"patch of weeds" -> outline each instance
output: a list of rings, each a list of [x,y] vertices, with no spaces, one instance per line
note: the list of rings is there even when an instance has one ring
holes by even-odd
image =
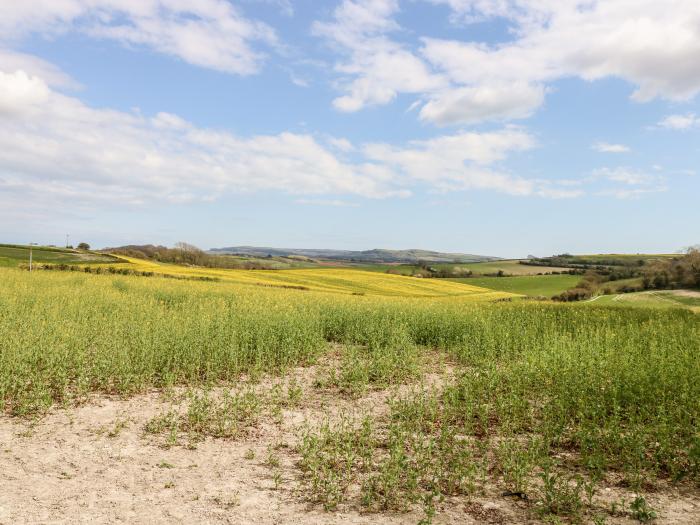
[[[256,395],[252,390],[241,393],[226,392],[217,398],[208,393],[194,394],[190,396],[189,403],[183,414],[174,409],[156,416],[147,422],[144,428],[145,432],[152,434],[169,434],[166,442],[169,446],[177,444],[179,434],[186,433],[189,437],[189,441],[191,445],[205,437],[234,439],[245,435],[249,429],[257,424],[261,413],[261,407]]]
[[[326,510],[332,510],[345,499],[348,488],[357,478],[360,473],[371,470],[373,456],[376,445],[371,418],[366,417],[359,423],[343,417],[339,423],[332,425],[326,421],[317,429],[305,429],[298,448],[301,458],[299,465],[303,473],[304,488],[311,500],[321,503]]]
[[[161,434],[173,428],[177,428],[179,417],[179,415],[176,411],[172,410],[156,416],[147,421],[144,427],[144,432],[151,434]]]
[[[256,455],[254,450],[251,448],[252,449],[248,449],[245,453],[244,458],[248,460],[252,460],[254,459]]]
[[[643,523],[649,522],[657,518],[657,514],[656,513],[647,502],[643,496],[637,495],[630,505],[630,512],[633,518]]]
[[[418,523],[418,525],[431,525],[436,514],[435,498],[440,495],[435,493],[429,493],[424,497],[423,504],[423,508],[425,515]]]
[[[229,510],[240,505],[240,496],[237,490],[232,496],[224,497],[217,496],[211,499],[216,504],[227,510]]]
[[[158,468],[167,469],[171,469],[175,468],[175,466],[165,461],[162,461],[156,465]]]
[[[291,378],[287,385],[287,400],[288,406],[298,406],[302,399],[303,394],[303,390],[295,378]]]
[[[175,487],[175,483],[171,481],[165,483],[164,488],[168,489],[173,488]]]
[[[300,465],[304,475],[305,489],[311,500],[322,503],[326,509],[332,509],[345,500],[350,485],[360,486],[360,502],[367,510],[379,512],[388,510],[405,511],[412,505],[422,505],[428,522],[435,513],[436,504],[446,496],[472,493],[477,470],[470,444],[450,428],[444,428],[432,435],[416,432],[412,424],[398,419],[376,428],[370,416],[359,421],[343,418],[335,425],[323,424],[320,428],[304,433],[299,450],[302,457]]]
[[[595,514],[591,517],[593,525],[605,525],[607,521],[607,517],[605,515],[599,514]]]
[[[261,410],[256,394],[251,391],[233,394],[229,392],[225,392],[219,401],[206,394],[195,395],[191,400],[186,413],[182,420],[182,429],[199,437],[208,436],[219,438],[236,438],[244,434],[248,429],[256,424],[260,416]]]
[[[379,444],[386,453],[380,456],[373,471],[363,485],[363,502],[367,507],[379,510],[407,510],[409,503],[422,503],[428,516],[435,499],[439,500],[448,495],[467,494],[473,492],[477,467],[474,460],[470,444],[459,436],[452,428],[444,427],[434,435],[416,434],[410,426],[406,426],[401,422],[392,422],[387,430],[386,439]]]
[[[513,438],[501,440],[496,451],[496,456],[508,493],[526,495],[529,489],[529,482],[537,457],[537,444],[529,441],[523,444]]]
[[[270,468],[279,468],[281,461],[278,453],[273,449],[275,448],[269,447],[267,455],[265,464]]]
[[[303,393],[303,389],[296,379],[296,378],[291,377],[287,383],[285,388],[282,383],[276,383],[270,390],[270,403],[275,407],[279,409],[297,406],[301,401]]]
[[[550,465],[546,463],[540,476],[542,484],[537,510],[543,516],[551,515],[562,516],[567,516],[577,520],[581,518],[584,502],[581,496],[584,489],[584,480],[579,476],[565,476],[562,474],[553,472]]]
[[[355,397],[365,394],[369,388],[385,388],[392,385],[404,383],[421,375],[422,369],[422,364],[421,354],[418,347],[408,340],[398,340],[391,346],[348,346],[344,349],[339,367],[326,369],[315,381],[315,385],[320,388],[336,388],[343,393]]]
[[[611,502],[609,512],[611,516],[626,516],[626,500],[623,498],[621,498],[620,501],[615,501]]]
[[[277,470],[273,473],[273,477],[274,489],[278,491],[281,486],[282,482],[282,473],[278,470]]]
[[[114,423],[113,427],[107,432],[107,437],[111,438],[115,438],[119,436],[122,431],[123,430],[128,427],[129,421],[128,419],[117,418]]]

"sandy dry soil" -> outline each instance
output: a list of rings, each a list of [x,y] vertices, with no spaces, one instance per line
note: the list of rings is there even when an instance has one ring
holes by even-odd
[[[386,392],[377,392],[355,402],[320,393],[311,386],[314,370],[300,369],[295,372],[304,389],[304,402],[298,407],[284,412],[281,424],[268,419],[241,440],[207,439],[192,449],[185,446],[163,447],[163,438],[144,434],[143,428],[149,419],[172,405],[157,391],[126,400],[100,397],[81,407],[55,410],[39,420],[31,422],[0,416],[0,524],[41,523],[151,523],[358,524],[385,524],[416,523],[424,516],[420,510],[403,514],[365,514],[358,507],[346,506],[335,512],[325,512],[321,507],[306,502],[299,490],[293,447],[302,423],[352,409],[385,411]],[[465,524],[490,523],[494,524],[535,523],[524,503],[502,497],[497,486],[478,497],[450,500],[442,504],[434,523]],[[657,523],[700,524],[700,494],[669,489],[649,494],[647,499],[659,512]],[[268,447],[275,443],[286,444],[280,450],[282,478],[274,481],[271,469],[265,464]],[[606,523],[633,523],[626,519],[609,518]],[[608,489],[610,500],[620,496],[616,489]]]

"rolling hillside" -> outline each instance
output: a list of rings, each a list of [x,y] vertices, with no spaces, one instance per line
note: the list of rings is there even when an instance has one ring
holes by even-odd
[[[515,296],[512,294],[440,279],[424,279],[345,268],[323,268],[280,270],[245,270],[217,269],[182,266],[120,256],[121,263],[104,265],[104,272],[110,268],[132,270],[185,278],[205,278],[246,285],[326,292],[342,294],[423,298],[442,298],[455,297],[473,300],[492,300]]]
[[[93,264],[118,262],[118,259],[110,255],[55,247],[35,246],[32,250],[32,257],[34,262],[39,263],[62,264]],[[22,245],[0,244],[0,266],[13,267],[29,263],[29,247]]]
[[[243,246],[233,246],[235,247],[215,248],[208,251],[213,254],[224,254],[243,255],[257,257],[296,255],[318,259],[323,259],[369,263],[414,263],[422,261],[429,262],[476,262],[497,260],[497,257],[455,253],[444,253],[419,249],[401,250],[376,249],[363,251],[312,249],[291,249]]]

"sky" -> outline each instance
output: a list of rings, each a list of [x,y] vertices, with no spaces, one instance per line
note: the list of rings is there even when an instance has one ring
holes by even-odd
[[[0,242],[54,244],[87,242],[94,247],[186,241],[205,249],[238,245],[334,249],[417,248],[508,257],[562,253],[669,253],[700,242],[700,2],[694,0],[89,0],[0,0]]]

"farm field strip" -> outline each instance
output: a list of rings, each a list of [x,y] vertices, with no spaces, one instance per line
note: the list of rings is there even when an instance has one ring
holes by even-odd
[[[118,260],[114,256],[91,253],[78,252],[54,248],[37,246],[32,251],[33,259],[35,263],[67,264],[92,264],[114,262]],[[0,244],[0,267],[15,267],[21,264],[28,264],[29,256],[29,252],[28,247],[11,245],[4,245]]]
[[[566,268],[551,266],[540,266],[521,264],[519,260],[504,260],[500,261],[492,261],[480,263],[471,263],[455,265],[471,271],[476,275],[493,274],[503,271],[504,275],[511,275],[515,276],[524,275],[535,275],[542,273],[568,271]]]
[[[107,265],[112,267],[187,277],[207,277],[240,284],[297,287],[302,287],[310,290],[346,294],[360,294],[405,297],[421,297],[425,298],[454,297],[471,298],[475,300],[492,300],[514,296],[511,294],[475,286],[434,279],[421,279],[389,274],[368,272],[360,270],[340,268],[327,268],[276,270],[236,270],[187,267],[119,256],[126,262]]]
[[[497,261],[455,263],[437,263],[429,264],[430,267],[440,270],[448,270],[452,269],[462,271],[472,271],[475,276],[483,276],[486,274],[496,274],[501,270],[506,276],[535,275],[544,273],[561,272],[565,272],[570,269],[566,268],[553,266],[541,266],[521,264],[519,260],[499,260]],[[398,264],[394,265],[380,264],[374,265],[360,265],[356,268],[371,272],[385,272],[388,270],[406,275],[409,275],[418,270],[420,270],[420,266],[412,264]]]
[[[521,295],[551,297],[573,287],[581,280],[581,276],[573,275],[522,275],[513,277],[486,277],[452,278],[448,280],[466,284]]]

